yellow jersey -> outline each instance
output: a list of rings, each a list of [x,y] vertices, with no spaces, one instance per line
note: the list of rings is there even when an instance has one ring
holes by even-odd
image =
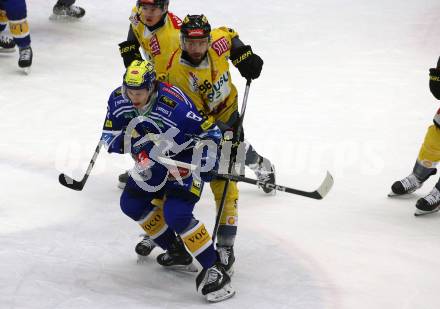
[[[222,27],[211,30],[211,43],[207,53],[207,57],[196,67],[181,57],[183,52],[180,47],[172,54],[169,60],[164,80],[178,87],[192,99],[197,109],[214,120],[218,120],[227,123],[231,116],[238,108],[238,103],[237,99],[238,95],[236,87],[232,83],[231,76],[229,70],[229,60],[232,38],[237,37],[238,33],[232,29]]]
[[[170,56],[180,45],[180,30],[181,22],[180,18],[173,14],[168,12],[166,17],[164,26],[158,28],[151,32],[140,20],[139,17],[138,7],[134,7],[130,19],[131,27],[135,36],[142,48],[147,59],[148,60],[153,62],[158,76],[164,73]]]

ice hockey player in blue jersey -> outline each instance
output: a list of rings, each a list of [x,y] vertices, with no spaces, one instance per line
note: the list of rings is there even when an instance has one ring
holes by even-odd
[[[19,67],[23,69],[25,73],[29,73],[32,62],[33,55],[31,45],[31,40],[27,18],[27,8],[25,0],[0,0],[0,52],[15,52],[15,45],[17,45],[19,49],[19,59],[18,63]],[[9,23],[9,31],[12,35],[12,38],[6,34],[6,28]]]
[[[157,245],[166,251],[157,257],[158,263],[166,267],[177,266],[169,263],[179,261],[179,266],[193,270],[192,255],[203,267],[196,280],[197,289],[211,302],[221,301],[235,295],[230,278],[221,264],[209,233],[204,224],[193,216],[194,205],[199,201],[204,182],[212,180],[212,175],[209,171],[218,167],[218,146],[221,140],[221,132],[218,127],[201,116],[195,108],[192,102],[179,88],[157,81],[153,65],[148,61],[134,61],[125,72],[122,86],[113,91],[108,102],[108,108],[103,130],[102,139],[110,152],[123,153],[131,153],[136,162],[120,199],[121,209],[127,216],[136,221]],[[192,170],[174,166],[162,160],[192,163],[196,168]],[[157,203],[158,198],[164,200],[163,206]]]

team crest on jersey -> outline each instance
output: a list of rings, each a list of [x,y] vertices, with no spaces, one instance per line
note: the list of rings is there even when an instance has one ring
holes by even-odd
[[[152,55],[155,56],[159,55],[161,53],[160,46],[159,42],[157,38],[157,37],[156,33],[150,40],[149,44],[151,52]]]
[[[219,57],[230,49],[229,43],[226,39],[225,37],[221,37],[221,38],[212,43],[211,45],[214,50],[217,54]]]

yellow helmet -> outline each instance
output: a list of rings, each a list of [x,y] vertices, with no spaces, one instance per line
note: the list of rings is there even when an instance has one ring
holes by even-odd
[[[123,84],[125,88],[132,89],[147,89],[149,92],[153,87],[156,80],[156,73],[153,64],[149,61],[145,60],[141,61],[139,60],[135,60],[128,66],[124,75],[123,80]]]

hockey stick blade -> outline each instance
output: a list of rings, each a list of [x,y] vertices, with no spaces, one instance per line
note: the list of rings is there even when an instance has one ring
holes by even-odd
[[[68,176],[63,173],[59,175],[59,180],[60,184],[64,186],[73,190],[80,191],[82,190],[90,174],[95,163],[101,148],[103,145],[103,141],[102,143],[101,139],[96,147],[95,151],[86,171],[81,181],[77,181]]]
[[[319,200],[324,198],[328,193],[331,189],[334,183],[334,180],[331,174],[327,172],[326,176],[319,188],[314,191],[309,192],[283,186],[260,181],[253,179],[245,177],[233,175],[225,174],[216,174],[216,177],[223,179],[227,179],[235,181],[243,182],[256,185],[260,187],[270,188],[271,189],[285,192],[306,197]]]
[[[60,174],[59,176],[59,180],[60,184],[68,188],[76,191],[80,191],[82,190],[84,186],[84,182],[80,181],[77,181],[68,176],[64,174]]]

